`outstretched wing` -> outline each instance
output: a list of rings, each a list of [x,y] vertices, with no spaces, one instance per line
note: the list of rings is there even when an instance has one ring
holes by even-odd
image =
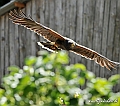
[[[10,11],[9,16],[10,14],[10,19],[11,19],[13,23],[18,24],[27,28],[27,29],[31,29],[29,30],[33,31],[39,35],[40,35],[49,41],[54,42],[58,39],[63,40],[65,40],[64,37],[63,37],[58,33],[47,27],[35,21],[30,17],[28,17],[20,10],[19,14],[15,9],[14,11]]]
[[[71,51],[77,54],[82,56],[91,60],[93,60],[98,64],[103,67],[105,67],[110,70],[112,69],[110,68],[115,68],[116,66],[120,64],[120,63],[115,62],[110,60],[107,58],[92,50],[81,45],[76,44],[72,49]]]

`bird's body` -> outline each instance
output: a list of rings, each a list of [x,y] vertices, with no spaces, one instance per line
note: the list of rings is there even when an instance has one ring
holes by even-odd
[[[9,12],[10,18],[11,19],[13,23],[21,25],[32,31],[33,31],[39,35],[41,36],[49,42],[38,42],[38,46],[39,45],[48,50],[53,51],[65,50],[70,51],[82,56],[91,60],[93,60],[100,65],[100,66],[105,67],[110,70],[111,68],[115,68],[116,66],[120,64],[120,63],[114,62],[103,56],[93,50],[90,49],[84,46],[78,44],[72,40],[68,38],[64,37],[58,33],[51,29],[35,21],[30,17],[28,17],[21,11],[18,13],[16,10]]]

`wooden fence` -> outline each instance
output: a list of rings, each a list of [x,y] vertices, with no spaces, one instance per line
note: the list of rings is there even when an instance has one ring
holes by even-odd
[[[22,10],[26,14],[31,15],[32,18],[37,21],[53,29],[62,35],[70,38],[74,40],[78,43],[85,46],[90,48],[100,53],[110,59],[114,61],[120,62],[120,0],[29,0],[31,1],[27,2],[26,7]],[[17,65],[21,67],[23,66],[23,61],[26,56],[32,55],[36,55],[39,50],[43,50],[37,45],[36,41],[42,40],[44,40],[34,33],[28,30],[27,30],[23,27],[13,24],[8,18],[8,13],[3,14],[5,15],[0,16],[0,81],[1,83],[1,78],[6,74],[8,73],[7,68],[8,66],[13,65]],[[70,62],[71,64],[76,63],[81,63],[85,64],[88,70],[93,72],[99,77],[103,77],[108,78],[112,75],[116,74],[120,74],[120,67],[117,68],[117,70],[110,71],[106,69],[101,67],[94,62],[81,57],[72,53],[70,53]],[[115,91],[120,91],[120,84],[116,86]]]

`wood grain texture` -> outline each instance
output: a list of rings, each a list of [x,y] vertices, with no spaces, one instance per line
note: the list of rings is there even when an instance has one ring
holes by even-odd
[[[0,54],[0,71],[1,69],[1,64],[2,66],[1,61],[1,51]],[[0,19],[0,32],[1,30],[1,24],[2,26],[1,21],[1,16]],[[0,85],[1,83],[2,77],[0,73]],[[0,43],[1,41],[1,31],[0,33]],[[0,52],[1,50],[1,42],[0,44]]]
[[[32,31],[31,38],[31,55],[36,55],[36,34],[33,32]],[[31,16],[35,21],[36,19],[36,5],[35,0],[30,1],[33,3],[31,3],[32,7],[32,9],[31,12],[32,10]]]
[[[4,66],[5,64],[5,67],[4,71],[6,71],[3,73],[8,74],[9,73],[7,69],[9,66],[9,60],[10,62],[9,57],[9,32],[8,34],[9,30],[9,23],[8,14],[6,14],[5,17],[5,60],[4,58],[5,62]],[[18,41],[17,44],[19,44]],[[19,48],[18,46],[17,50]]]
[[[4,63],[5,65],[4,55],[5,57],[5,50],[4,52],[5,44],[5,29],[4,31],[5,25],[5,16],[2,16],[1,19],[0,23],[1,22],[0,26],[1,24],[0,31],[1,29],[0,34],[1,32],[0,36],[1,34],[0,40],[1,38],[0,42],[0,46],[1,50],[0,48],[1,53],[0,54],[1,55],[0,58],[1,56],[0,61],[0,65],[1,63],[0,67],[1,71],[0,72],[0,83],[3,81],[1,79],[4,75],[5,67]]]
[[[117,47],[114,45],[115,28],[115,24],[116,14],[116,8],[117,2],[116,4],[117,0],[113,1],[114,0],[111,0],[110,5],[109,19],[108,33],[107,41],[108,39],[107,44],[107,55],[106,56],[111,59],[114,60],[113,53],[113,49]],[[114,73],[110,72],[106,72],[108,78],[109,77]]]

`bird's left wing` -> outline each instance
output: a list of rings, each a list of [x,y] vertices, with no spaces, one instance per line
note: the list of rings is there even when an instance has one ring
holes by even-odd
[[[62,49],[60,49],[52,42],[37,42],[39,46],[41,46],[43,48],[49,50],[47,51],[56,52],[60,50]]]
[[[77,54],[82,56],[91,60],[93,60],[98,64],[103,67],[105,67],[110,70],[112,69],[110,68],[114,68],[118,65],[120,65],[120,63],[115,62],[110,60],[107,58],[92,50],[88,48],[81,45],[76,44],[76,45],[73,46],[75,47],[72,47],[71,51]]]
[[[27,17],[20,9],[19,14],[15,9],[14,11],[10,11],[9,15],[11,20],[12,20],[13,23],[18,24],[27,28],[27,29],[31,29],[29,30],[33,31],[39,35],[41,35],[41,36],[49,41],[54,42],[58,39],[63,40],[65,40],[64,37],[63,37],[58,33],[51,29],[35,21],[30,17]]]

